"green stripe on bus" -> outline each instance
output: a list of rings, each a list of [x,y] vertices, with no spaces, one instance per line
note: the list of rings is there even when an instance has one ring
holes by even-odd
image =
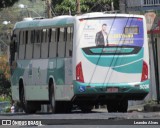
[[[119,90],[118,94],[119,93],[130,93],[143,92],[147,92],[148,94],[149,90],[149,85],[150,81],[149,79],[143,82],[133,83],[80,83],[82,82],[73,81],[74,89],[75,94],[92,94],[97,93],[95,94],[100,93],[106,93],[106,88],[113,87],[117,87]],[[82,93],[80,90],[80,88],[83,88],[84,90]]]
[[[85,54],[85,53],[82,49],[82,52],[86,59],[92,63],[99,66],[106,67],[110,67],[114,70],[119,71],[117,72],[130,73],[141,73],[142,71],[142,64],[143,60],[142,60],[144,51],[143,47],[139,52],[138,54],[128,55],[89,55]]]

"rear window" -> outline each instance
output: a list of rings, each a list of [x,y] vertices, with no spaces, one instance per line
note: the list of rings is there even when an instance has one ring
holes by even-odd
[[[81,32],[79,36],[80,36],[80,44],[82,48],[89,47],[93,47],[93,46],[97,47],[102,46],[123,46],[121,45],[130,46],[135,46],[142,47],[144,42],[144,36],[143,19],[139,20],[139,18],[137,17],[102,17],[104,18],[100,18],[86,19],[80,20],[80,23],[81,27],[79,27]]]

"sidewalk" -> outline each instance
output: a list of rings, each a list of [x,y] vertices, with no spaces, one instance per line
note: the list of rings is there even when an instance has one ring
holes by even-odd
[[[135,112],[140,112],[144,111],[143,103],[142,105],[138,105],[130,106],[128,108],[128,112],[132,112],[137,111]]]
[[[144,105],[144,111],[147,112],[158,112],[159,111],[160,113],[160,104],[148,104]]]
[[[132,111],[143,112],[158,112],[159,111],[160,113],[160,104],[157,104],[156,102],[153,102],[144,104],[129,106],[128,108],[128,112],[134,112]]]
[[[156,104],[158,103],[154,101],[151,101],[147,103],[143,103],[135,105],[130,105],[128,106],[128,110],[126,110],[130,113],[135,112],[160,112],[160,104]],[[97,109],[94,108],[93,110],[98,111],[96,110],[104,112],[108,111],[107,110],[107,109],[105,105],[103,106],[99,106],[99,108]]]

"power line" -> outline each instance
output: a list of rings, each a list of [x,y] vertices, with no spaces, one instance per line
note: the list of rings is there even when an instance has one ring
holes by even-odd
[[[56,14],[52,5],[53,5],[53,0],[51,2],[51,11],[55,18]]]

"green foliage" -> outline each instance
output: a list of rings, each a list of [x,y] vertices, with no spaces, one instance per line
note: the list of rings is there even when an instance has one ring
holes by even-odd
[[[1,95],[0,98],[0,102],[9,101],[11,102],[11,96]]]
[[[0,101],[0,115],[2,113],[6,113],[10,112],[11,108],[10,110],[11,106],[11,102],[9,101]]]
[[[0,9],[3,8],[9,7],[12,6],[14,6],[12,5],[20,0],[1,0],[0,3]]]
[[[23,18],[24,18],[28,17],[28,13],[30,13],[30,16],[33,17],[45,17],[45,6],[44,1],[40,0],[16,0],[19,2],[16,2],[13,6],[5,8],[2,8],[0,7],[0,22],[2,23],[4,21],[10,21],[11,23],[4,26],[9,27],[9,25],[13,25],[17,22],[23,20]],[[19,5],[22,4],[26,6],[27,7],[29,8],[20,8]],[[1,33],[5,30],[3,29],[4,25],[3,24],[2,28],[0,25],[1,30],[0,28],[0,33]],[[1,2],[2,4],[1,0],[0,1],[0,5],[1,7]]]
[[[5,113],[9,113],[11,111],[10,106],[9,106],[5,108]]]
[[[106,11],[110,11],[111,9],[111,4],[112,0],[80,0],[81,10],[82,13],[93,12]],[[76,0],[55,0],[51,3],[53,3],[53,9],[56,15],[58,15],[69,14],[69,10],[71,11],[73,15],[76,14]],[[119,9],[119,0],[113,0],[114,4],[114,9],[117,10]]]
[[[4,74],[1,72],[0,77],[0,92],[1,96],[3,94],[5,96],[12,97],[11,96],[11,85],[9,80],[5,78]],[[2,96],[2,98],[3,98],[3,97]],[[5,98],[6,98],[7,97],[5,97]],[[0,100],[1,100],[1,99],[0,98]]]

